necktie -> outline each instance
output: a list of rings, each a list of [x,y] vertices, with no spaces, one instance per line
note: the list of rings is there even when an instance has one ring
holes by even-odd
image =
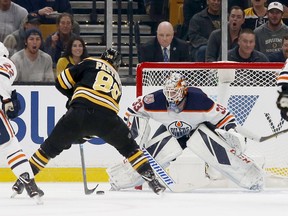
[[[169,62],[169,56],[168,58],[167,48],[164,48],[163,51],[164,58],[164,62]]]

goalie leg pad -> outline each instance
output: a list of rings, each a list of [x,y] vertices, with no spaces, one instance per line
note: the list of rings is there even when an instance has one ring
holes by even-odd
[[[171,161],[178,157],[178,156],[182,154],[182,149],[176,138],[172,137],[172,135],[167,131],[165,126],[161,125],[158,129],[153,136],[145,146],[145,147],[152,157],[154,157],[157,162],[164,168],[168,167]]]
[[[252,159],[248,157],[244,154],[236,155],[235,149],[232,148],[225,142],[213,132],[204,125],[200,125],[190,138],[187,143],[187,147],[191,150],[202,159],[225,176],[231,180],[239,186],[251,190],[262,190],[263,186],[263,173],[261,169],[256,165]]]
[[[107,168],[106,172],[108,173],[110,183],[114,190],[118,190],[133,187],[137,185],[140,185],[144,183],[144,181],[140,174],[134,170],[130,163],[126,160],[124,160],[124,161],[111,167]]]
[[[168,131],[158,130],[153,137],[145,146],[147,146],[147,150],[164,169],[169,166],[170,162],[182,154],[182,149],[176,139],[172,137]],[[125,161],[121,163],[109,168],[106,170],[109,176],[110,182],[112,186],[115,190],[118,190],[132,187],[143,184],[144,180],[141,177],[132,167],[129,162],[125,160]]]

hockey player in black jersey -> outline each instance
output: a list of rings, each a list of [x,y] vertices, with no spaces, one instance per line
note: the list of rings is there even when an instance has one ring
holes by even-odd
[[[118,152],[128,159],[132,166],[142,177],[156,194],[162,193],[165,189],[155,177],[155,175],[147,159],[133,138],[128,127],[124,122],[117,114],[119,110],[119,103],[122,93],[122,88],[120,79],[117,71],[121,62],[121,56],[119,52],[113,49],[108,49],[102,54],[100,58],[86,58],[79,64],[66,69],[59,74],[56,81],[56,88],[69,99],[68,110],[58,122],[49,136],[35,153],[31,157],[29,161],[35,175],[41,171],[46,166],[50,159],[54,158],[58,155],[65,149],[69,149],[73,143],[77,143],[85,137],[98,136],[116,148]],[[24,186],[18,181],[14,184],[20,189]]]

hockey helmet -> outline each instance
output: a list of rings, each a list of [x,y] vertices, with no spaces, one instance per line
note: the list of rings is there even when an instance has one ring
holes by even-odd
[[[8,59],[9,55],[9,52],[2,42],[0,42],[0,56],[7,57]]]
[[[164,84],[164,87],[163,92],[165,96],[168,103],[173,103],[177,104],[182,101],[186,94],[187,88],[187,87],[186,83],[181,74],[174,72],[168,77]]]
[[[117,71],[121,63],[121,54],[116,50],[112,48],[110,48],[108,49],[102,53],[101,57],[100,58],[107,61],[108,62],[109,62]]]

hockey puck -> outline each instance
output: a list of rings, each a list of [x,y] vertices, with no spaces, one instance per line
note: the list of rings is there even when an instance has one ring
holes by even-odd
[[[106,193],[103,191],[96,191],[96,194],[99,195],[104,195]]]

